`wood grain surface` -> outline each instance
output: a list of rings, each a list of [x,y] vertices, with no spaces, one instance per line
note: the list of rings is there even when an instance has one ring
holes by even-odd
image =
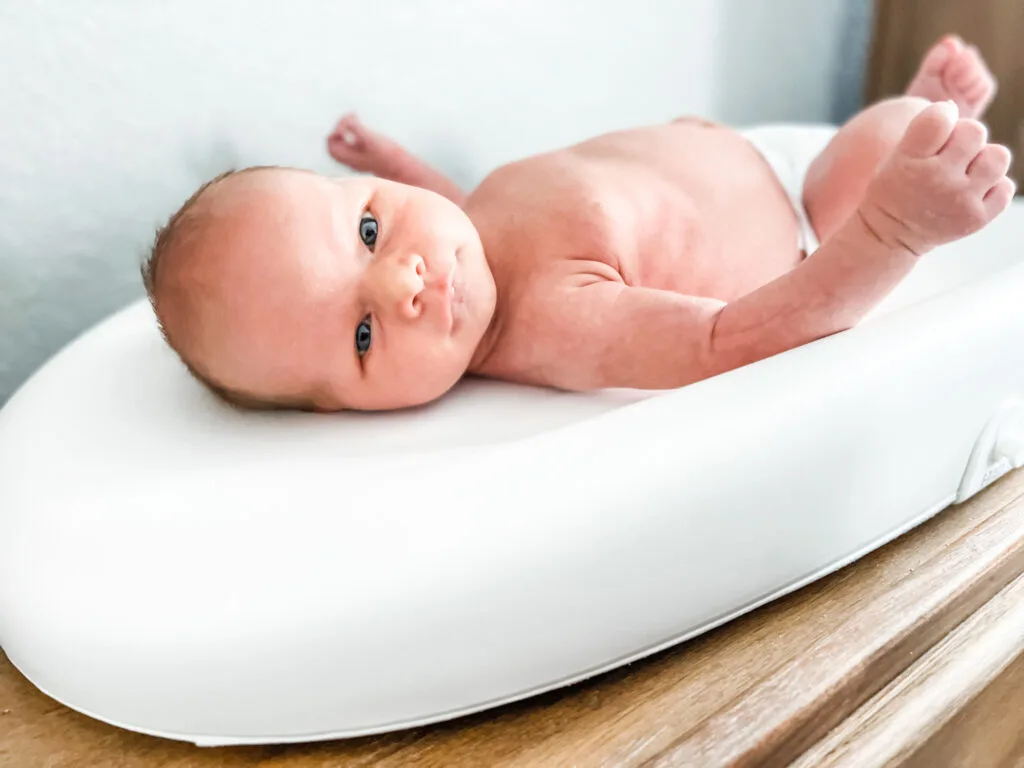
[[[1020,679],[1024,662],[1024,578],[1020,576],[922,656],[905,671],[794,763],[794,768],[833,768],[864,765],[993,766],[1003,764],[1013,755],[1022,756],[1020,749],[1024,744],[1024,688],[1006,690],[1003,696],[993,697],[993,690],[1006,688],[1005,683]]]
[[[958,700],[930,719],[931,738],[918,740],[906,754],[919,753],[938,739],[957,739],[1000,701],[1020,693],[998,685],[1006,673],[1020,676],[1012,631],[1021,617],[1011,604],[1019,583],[1002,592],[1024,569],[1024,472],[1015,472],[965,504],[950,509],[896,541],[836,573],[717,630],[647,660],[562,691],[450,723],[382,736],[307,745],[205,749],[119,730],[73,712],[41,694],[0,657],[0,767],[45,768],[259,766],[263,768],[307,768],[327,766],[601,766],[783,765],[812,748],[838,762],[845,743],[880,737],[879,720],[867,715],[893,706],[894,686],[903,685],[903,698],[927,700],[928,677],[912,670],[935,670],[970,681]],[[976,671],[950,663],[971,638],[991,636],[985,627],[1002,627],[991,642],[1001,661],[986,660]]]

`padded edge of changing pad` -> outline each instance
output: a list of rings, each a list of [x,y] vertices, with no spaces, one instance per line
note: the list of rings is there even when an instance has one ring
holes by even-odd
[[[325,440],[255,444],[244,419],[226,418],[199,399],[191,416],[218,424],[218,451],[204,451],[195,432],[195,464],[184,474],[160,474],[160,434],[141,416],[158,414],[144,392],[128,391],[101,358],[124,348],[103,343],[123,332],[154,333],[130,312],[106,322],[61,354],[0,413],[0,641],[14,663],[42,689],[70,706],[123,727],[206,744],[285,742],[371,733],[454,716],[552,688],[649,654],[822,575],[924,519],[954,499],[977,436],[1008,397],[1024,395],[1024,356],[1006,353],[1024,348],[1023,264],[835,336],[675,392],[609,410],[537,435],[455,453],[420,453],[381,469],[331,453]],[[102,441],[103,424],[121,420],[117,446]],[[167,444],[186,439],[165,421]],[[104,452],[85,452],[91,438]]]

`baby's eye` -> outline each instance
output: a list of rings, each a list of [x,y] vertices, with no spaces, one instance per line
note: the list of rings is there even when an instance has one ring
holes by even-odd
[[[359,234],[362,241],[372,252],[377,239],[379,226],[378,222],[374,216],[369,212],[365,212],[361,218],[359,226]]]
[[[370,348],[371,344],[371,320],[368,314],[357,326],[355,337],[355,345],[358,356],[362,358]]]

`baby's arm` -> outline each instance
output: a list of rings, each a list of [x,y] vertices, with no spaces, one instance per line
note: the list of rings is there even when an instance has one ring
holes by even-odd
[[[819,249],[792,271],[730,304],[600,280],[581,287],[567,287],[555,300],[565,332],[546,371],[552,385],[572,389],[612,387],[674,388],[759,360],[854,326],[912,270],[920,257],[933,248],[981,229],[1009,205],[1015,186],[1005,175],[1011,159],[1006,148],[986,143],[985,129],[973,120],[959,120],[942,105],[932,105],[913,120],[899,146],[874,177],[856,214]]]
[[[853,326],[912,270],[917,258],[912,252],[894,249],[872,235],[860,217],[855,217],[808,260],[791,272],[731,303],[603,280],[581,287],[567,287],[557,300],[564,335],[545,375],[550,385],[575,390],[623,387],[646,389],[674,389],[768,357]]]
[[[458,186],[440,172],[413,155],[392,140],[365,127],[354,114],[346,114],[339,122],[327,140],[328,151],[335,160],[357,171],[369,173],[379,177],[437,192],[461,206],[466,196]]]

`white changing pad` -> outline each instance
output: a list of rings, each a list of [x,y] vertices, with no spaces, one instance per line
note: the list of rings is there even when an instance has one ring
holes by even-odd
[[[45,365],[0,412],[0,642],[13,663],[44,692],[80,711],[126,728],[204,744],[284,742],[366,734],[454,717],[573,682],[691,637],[847,563],[979,488],[1022,459],[1024,375],[1024,207],[1017,205],[986,231],[936,253],[861,327],[683,389],[659,394],[620,391],[577,395],[471,380],[431,407],[393,414],[243,414],[223,405],[192,381],[160,340],[148,307],[137,303],[84,335]]]

